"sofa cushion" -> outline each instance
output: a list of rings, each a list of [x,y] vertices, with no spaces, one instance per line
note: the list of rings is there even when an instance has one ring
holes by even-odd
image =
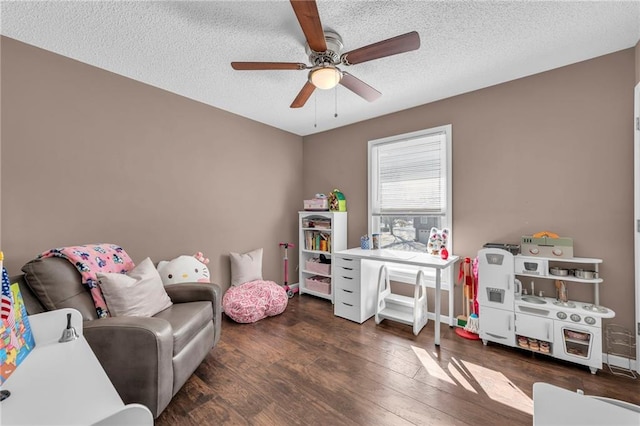
[[[64,308],[74,308],[81,312],[83,320],[90,320],[97,319],[97,313],[89,291],[81,282],[81,276],[77,269],[67,259],[52,257],[50,258],[40,258],[32,260],[22,267],[26,283],[42,305],[48,310],[52,310]]]
[[[135,316],[150,317],[171,306],[172,303],[164,288],[161,277],[149,257],[125,274],[119,273],[107,273],[97,272],[96,276],[110,312],[112,316]]]
[[[169,322],[172,327],[174,343],[173,352],[174,356],[181,352],[184,347],[204,328],[213,321],[212,303],[208,301],[198,301],[196,302],[174,304],[170,307],[158,313],[153,317],[164,319]]]

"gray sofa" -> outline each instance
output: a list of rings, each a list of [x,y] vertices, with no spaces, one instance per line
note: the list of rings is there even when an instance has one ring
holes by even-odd
[[[61,308],[75,308],[83,315],[83,334],[118,392],[125,403],[140,403],[148,407],[156,419],[219,340],[221,331],[221,289],[217,284],[199,283],[182,283],[164,286],[173,303],[171,307],[150,318],[138,317],[111,317],[98,319],[93,301],[87,288],[81,283],[81,275],[68,260],[53,257],[33,260],[22,267],[23,275],[12,277],[12,283],[18,281],[29,315]]]

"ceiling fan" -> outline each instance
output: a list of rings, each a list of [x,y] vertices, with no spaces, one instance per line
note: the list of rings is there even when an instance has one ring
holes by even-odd
[[[349,66],[418,49],[420,45],[420,39],[418,33],[414,31],[356,49],[345,53],[341,53],[343,46],[341,36],[334,32],[323,30],[315,0],[290,0],[292,6],[307,41],[306,50],[311,64],[284,62],[230,62],[233,70],[309,70],[308,80],[292,103],[290,108],[300,108],[304,105],[316,88],[323,89],[330,89],[340,84],[370,102],[374,101],[381,96],[380,92],[347,72],[340,69],[339,65]]]

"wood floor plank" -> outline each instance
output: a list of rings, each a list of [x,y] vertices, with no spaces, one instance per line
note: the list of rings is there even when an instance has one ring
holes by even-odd
[[[218,345],[214,348],[156,421],[156,425],[483,425],[531,425],[532,386],[536,382],[544,382],[572,390],[583,389],[585,393],[623,400],[640,405],[640,381],[614,375],[604,369],[594,376],[584,367],[514,348],[462,339],[447,324],[441,327],[441,347],[435,347],[432,320],[417,336],[413,335],[411,327],[389,321],[376,325],[373,319],[359,324],[334,316],[332,304],[326,300],[305,295],[294,297],[283,314],[251,324],[237,324],[223,315],[222,336]]]

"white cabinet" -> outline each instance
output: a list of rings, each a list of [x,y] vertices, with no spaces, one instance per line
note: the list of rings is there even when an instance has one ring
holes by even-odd
[[[479,316],[480,328],[480,337],[484,343],[491,341],[510,346],[515,346],[515,335],[514,312],[506,310],[487,307],[481,307]]]
[[[552,318],[519,313],[515,313],[515,326],[516,338],[518,347],[549,355],[553,355],[554,327],[554,322]],[[522,306],[516,306],[517,310],[523,308]]]
[[[362,309],[362,295],[360,282],[361,266],[360,259],[338,255],[336,255],[333,264],[333,280],[335,285],[334,296],[334,315],[342,317],[360,323],[364,322],[367,318]]]
[[[299,294],[305,293],[331,300],[333,303],[334,297],[335,284],[332,279],[333,253],[347,248],[347,212],[319,212],[305,211],[299,213]]]
[[[532,315],[517,313],[515,317],[515,331],[517,335],[548,342],[553,342],[553,319],[540,317]]]
[[[378,274],[382,262],[371,261],[347,254],[335,253],[333,267],[333,281],[335,285],[334,296],[334,315],[359,323],[362,323],[375,315],[376,309]]]

